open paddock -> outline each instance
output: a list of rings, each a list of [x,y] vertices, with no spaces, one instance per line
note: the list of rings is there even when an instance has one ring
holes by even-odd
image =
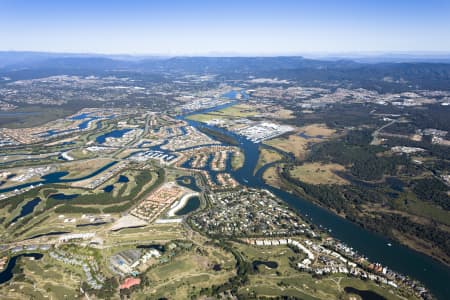
[[[290,171],[290,174],[295,178],[304,182],[312,184],[337,184],[341,185],[344,184],[348,184],[348,181],[342,178],[336,174],[336,171],[344,171],[345,167],[341,165],[337,164],[307,163],[301,165],[295,166],[293,170]]]
[[[277,168],[280,167],[281,169],[282,165],[278,164],[277,164],[266,169],[262,176],[264,181],[268,184],[274,187],[280,188],[281,186],[281,179],[279,175],[278,176]]]
[[[277,161],[281,160],[283,157],[280,153],[272,149],[271,149],[264,147],[260,147],[259,150],[259,156],[256,168],[255,169],[255,173],[262,167],[267,164]]]

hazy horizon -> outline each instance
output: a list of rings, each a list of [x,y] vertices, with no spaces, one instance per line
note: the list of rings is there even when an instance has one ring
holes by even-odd
[[[1,34],[0,51],[21,51],[118,55],[178,56],[233,56],[324,55],[374,53],[414,53],[450,53],[450,31],[450,21],[447,16],[450,11],[450,2],[441,0],[421,1],[362,1],[346,0],[337,2],[329,0],[313,3],[302,1],[228,1],[224,2],[199,0],[186,2],[177,0],[163,1],[111,1],[107,3],[87,1],[58,1],[46,0],[33,2],[0,0],[0,26],[4,29]]]
[[[383,51],[339,52],[324,52],[320,51],[316,52],[303,52],[257,53],[224,52],[184,53],[173,54],[167,53],[116,53],[94,52],[76,52],[64,51],[66,52],[52,51],[16,50],[0,49],[0,53],[14,53],[45,54],[59,56],[59,55],[78,56],[94,56],[117,57],[127,57],[140,58],[153,57],[157,58],[162,57],[294,57],[317,58],[335,58],[343,57],[341,58],[363,57],[367,58],[374,57],[420,57],[424,58],[428,57],[432,58],[437,57],[441,57],[450,58],[450,51]]]

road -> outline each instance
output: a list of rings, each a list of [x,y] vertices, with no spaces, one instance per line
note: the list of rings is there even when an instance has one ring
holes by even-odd
[[[397,122],[399,121],[397,120],[392,120],[392,121],[382,126],[373,132],[372,135],[373,138],[370,144],[373,145],[379,145],[381,144],[381,140],[378,137],[378,136],[382,130],[388,127]]]

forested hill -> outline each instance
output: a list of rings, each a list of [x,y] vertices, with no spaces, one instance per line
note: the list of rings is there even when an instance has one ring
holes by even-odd
[[[320,82],[335,82],[346,83],[354,87],[361,87],[386,92],[419,89],[450,90],[450,63],[405,62],[401,63],[388,62],[384,63],[361,63],[350,60],[317,60],[294,56],[266,57],[143,57],[121,56],[52,54],[25,52],[0,52],[0,75],[11,77],[22,76],[32,76],[33,72],[47,72],[51,74],[67,74],[83,72],[100,73],[120,71],[124,72],[198,74],[214,74],[224,76],[223,78],[244,79],[250,76],[265,77],[292,80],[305,83]]]

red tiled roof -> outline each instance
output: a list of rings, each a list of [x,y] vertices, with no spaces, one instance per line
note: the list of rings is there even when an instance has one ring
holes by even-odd
[[[119,288],[122,289],[127,289],[133,286],[138,285],[140,284],[141,280],[140,278],[136,278],[128,277],[130,278],[126,278],[122,284],[121,284]]]

